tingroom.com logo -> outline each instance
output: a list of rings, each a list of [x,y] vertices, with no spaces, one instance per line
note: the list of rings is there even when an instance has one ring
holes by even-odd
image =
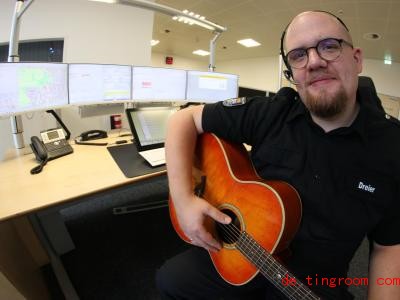
[[[320,277],[316,273],[314,277],[307,276],[304,283],[310,286],[328,286],[332,288],[345,285],[348,286],[367,286],[369,283],[369,279],[366,277]],[[386,285],[391,286],[400,286],[400,277],[392,277],[394,278],[386,277],[380,277],[376,279],[376,284],[380,286]],[[290,277],[287,273],[281,280],[283,286],[295,286],[299,284],[295,277]]]

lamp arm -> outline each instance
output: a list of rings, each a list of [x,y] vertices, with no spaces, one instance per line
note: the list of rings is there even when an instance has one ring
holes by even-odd
[[[19,47],[19,37],[20,19],[22,15],[31,4],[35,0],[27,0],[24,7],[24,0],[17,0],[15,6],[11,27],[9,47],[8,62],[19,62],[18,45]],[[24,143],[23,134],[23,127],[22,118],[19,114],[18,116],[12,116],[10,119],[14,145],[16,149],[21,149],[25,147]]]
[[[24,4],[24,0],[18,0],[16,3],[12,20],[10,37],[9,48],[8,62],[18,62],[19,60],[18,50],[19,38],[19,14],[21,11]]]
[[[25,4],[24,6],[18,15],[18,18],[21,18],[23,14],[33,2],[35,0],[25,0]]]
[[[209,71],[214,72],[215,70],[215,50],[216,42],[219,37],[221,33],[222,32],[215,32],[215,33],[214,37],[210,40],[210,56]]]
[[[192,21],[196,24],[203,24],[209,27],[213,27],[214,30],[218,32],[223,32],[227,30],[227,28],[222,26],[206,20],[199,19],[183,13],[182,11],[157,3],[144,0],[115,0],[115,3],[125,5],[137,7],[147,9],[164,14],[172,16],[183,17]]]

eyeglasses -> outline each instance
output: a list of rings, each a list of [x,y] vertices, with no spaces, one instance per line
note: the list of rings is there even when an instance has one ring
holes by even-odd
[[[327,61],[332,61],[338,58],[342,51],[342,44],[345,44],[353,48],[352,44],[342,39],[331,38],[327,38],[320,41],[314,47],[293,49],[287,53],[286,58],[288,63],[292,68],[299,69],[306,67],[308,60],[309,56],[307,50],[315,48],[319,56],[323,59]]]

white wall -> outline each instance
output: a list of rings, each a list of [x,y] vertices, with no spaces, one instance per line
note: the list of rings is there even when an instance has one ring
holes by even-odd
[[[219,61],[216,63],[217,71],[235,74],[239,75],[239,86],[270,91],[276,91],[278,88],[279,56],[275,57],[267,57],[257,58],[226,61]]]
[[[173,55],[160,53],[156,52],[152,52],[151,59],[151,66],[156,67],[161,67],[178,69],[191,70],[207,71],[208,69],[208,62],[204,61],[196,60]],[[167,56],[172,56],[173,58],[173,64],[168,66],[165,62],[166,55]]]
[[[150,41],[152,37],[153,19],[153,12],[133,7],[121,6],[83,0],[35,0],[24,14],[21,21],[20,34],[20,40],[59,38],[64,38],[64,62],[70,63],[75,62],[104,63],[150,65],[151,61],[151,52]],[[82,131],[88,129],[108,129],[108,117],[96,117],[80,119],[76,108],[62,109],[63,121],[67,124],[72,124],[72,136],[76,136]],[[39,131],[56,126],[52,117],[45,113],[31,113],[24,117],[24,136],[26,144],[31,135],[38,135]],[[1,0],[0,19],[0,43],[8,42],[15,0]],[[4,155],[5,151],[13,147],[10,124],[8,118],[0,121],[0,160]]]

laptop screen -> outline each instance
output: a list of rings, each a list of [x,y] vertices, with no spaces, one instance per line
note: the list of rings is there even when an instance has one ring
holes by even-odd
[[[141,151],[163,147],[166,136],[167,122],[169,117],[178,110],[178,107],[152,107],[130,108],[126,110],[127,116],[132,133],[134,136],[138,151]]]

